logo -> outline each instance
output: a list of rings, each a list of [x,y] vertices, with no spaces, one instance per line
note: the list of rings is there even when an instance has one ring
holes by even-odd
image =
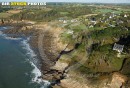
[[[1,5],[4,6],[31,6],[29,5],[36,6],[41,6],[46,5],[46,2],[1,2]]]

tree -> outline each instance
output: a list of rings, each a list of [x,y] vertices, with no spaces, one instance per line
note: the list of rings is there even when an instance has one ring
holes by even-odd
[[[4,19],[2,17],[1,21],[3,25],[4,23]]]

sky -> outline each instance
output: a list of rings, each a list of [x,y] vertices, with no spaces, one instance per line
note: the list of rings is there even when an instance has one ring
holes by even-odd
[[[130,3],[130,0],[0,0],[0,2],[5,2],[16,1],[20,1],[33,2],[86,2],[86,3],[90,2],[91,4],[91,2],[102,3]]]

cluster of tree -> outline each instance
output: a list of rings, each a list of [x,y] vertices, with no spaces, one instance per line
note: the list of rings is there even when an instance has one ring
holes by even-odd
[[[64,16],[75,18],[79,16],[88,14],[92,13],[89,7],[85,6],[78,6],[74,7],[69,5],[60,5],[56,6],[50,6],[48,7],[52,10],[47,10],[47,11],[44,9],[30,10],[25,10],[20,13],[13,15],[11,18],[19,20],[23,20],[24,19],[28,20],[43,21],[49,21],[62,17],[66,17]],[[61,14],[61,12],[65,12],[69,14]]]
[[[57,15],[57,11],[53,10],[48,11],[40,10],[26,10],[22,12],[21,13],[15,14],[12,16],[11,17],[12,19],[19,20],[28,20],[41,21],[49,21],[54,19],[60,16],[59,15],[58,13]]]
[[[0,13],[3,12],[10,10],[10,8],[0,8]]]
[[[122,36],[128,36],[130,34],[130,30],[122,29],[119,27],[111,28],[113,27],[109,27],[103,30],[96,30],[91,33],[91,38],[92,36],[93,40],[98,40],[96,39],[103,41],[101,40],[108,37],[112,39],[113,37],[118,38],[120,38]]]
[[[57,10],[55,11],[62,12],[67,12],[70,13],[66,15],[66,16],[74,18],[79,16],[84,15],[91,14],[92,12],[90,7],[86,6],[72,6],[68,5],[67,7],[65,6],[61,6],[60,8],[58,7],[54,8]]]

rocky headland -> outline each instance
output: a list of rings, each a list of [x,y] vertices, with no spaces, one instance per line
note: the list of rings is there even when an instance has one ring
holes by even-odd
[[[32,48],[35,52],[39,58],[39,59],[41,62],[41,67],[40,67],[43,74],[42,77],[43,79],[48,80],[51,82],[53,88],[129,88],[129,76],[128,78],[125,74],[124,76],[121,71],[115,71],[115,69],[111,68],[110,71],[102,67],[104,66],[109,67],[108,63],[104,61],[100,61],[99,64],[102,65],[97,68],[99,69],[100,67],[102,71],[97,72],[89,72],[90,70],[83,67],[81,63],[86,62],[86,58],[89,53],[88,53],[84,55],[84,53],[79,53],[79,51],[77,51],[77,49],[84,40],[84,38],[83,37],[79,38],[77,43],[71,44],[67,43],[63,43],[63,39],[62,41],[60,37],[63,32],[64,32],[64,28],[56,26],[54,26],[58,23],[53,22],[43,23],[39,23],[28,21],[18,21],[20,22],[6,23],[2,24],[1,26],[11,26],[14,28],[3,31],[4,33],[9,34],[14,34],[16,35],[11,35],[11,37],[21,37],[25,36],[27,37],[31,37],[30,42],[30,44]],[[83,56],[86,56],[85,59],[84,59],[80,61],[80,58],[83,58]],[[79,58],[79,64],[75,59],[75,58]],[[94,62],[89,62],[89,64],[86,64],[92,68],[90,64]],[[89,49],[89,46],[85,48]],[[86,74],[83,73],[87,71],[87,74],[85,73]],[[72,56],[75,55],[76,55],[76,57]],[[126,84],[127,82],[127,86]]]

